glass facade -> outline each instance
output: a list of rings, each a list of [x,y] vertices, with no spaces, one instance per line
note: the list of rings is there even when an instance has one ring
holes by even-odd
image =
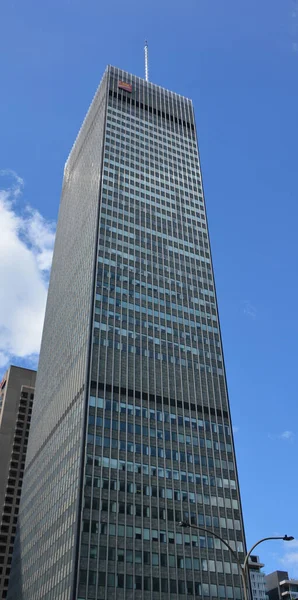
[[[108,67],[66,166],[36,392],[37,411],[33,413],[24,498],[22,502],[19,534],[20,546],[14,557],[14,581],[10,598],[26,600],[53,599],[162,598],[191,596],[204,599],[241,598],[240,579],[236,563],[217,539],[201,530],[182,530],[178,523],[182,519],[220,534],[242,559],[245,544],[207,225],[192,101],[112,67]],[[41,532],[35,525],[40,518]]]

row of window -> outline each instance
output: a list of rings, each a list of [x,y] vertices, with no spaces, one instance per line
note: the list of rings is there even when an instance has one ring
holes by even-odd
[[[103,200],[116,207],[120,202],[120,207],[128,203],[133,204],[138,210],[144,204],[147,210],[150,208],[150,212],[157,215],[168,214],[180,221],[182,216],[185,214],[195,217],[195,220],[189,220],[188,223],[195,227],[198,235],[202,235],[207,228],[205,218],[200,212],[200,207],[196,206],[192,207],[193,205],[185,199],[179,203],[176,198],[171,199],[171,195],[167,193],[162,197],[157,196],[153,198],[150,194],[129,187],[124,187],[120,189],[113,186],[113,189],[103,188],[102,193]]]
[[[161,440],[168,441],[178,442],[182,444],[204,448],[204,447],[224,450],[228,452],[232,451],[231,444],[220,442],[213,442],[203,437],[181,433],[177,433],[174,429],[174,427],[170,430],[159,427],[152,427],[148,428],[146,425],[124,421],[117,419],[112,419],[98,415],[94,424],[101,427],[115,431],[121,431],[130,434],[142,435],[144,437],[156,438]],[[101,398],[96,398],[92,395],[89,400],[93,403],[89,404],[95,406],[95,401],[97,406],[101,408]]]
[[[105,255],[117,254],[135,263],[139,263],[150,267],[152,273],[157,273],[161,270],[173,265],[174,256],[175,252],[170,250],[166,253],[162,249],[158,252],[138,246],[121,242],[116,240],[116,233],[115,240],[106,239],[101,241],[101,246],[105,251]],[[212,276],[211,269],[208,264],[206,271],[206,266],[202,261],[202,257],[196,255],[196,258],[190,258],[188,252],[181,252],[176,262],[180,263],[184,267],[183,276],[186,277],[185,271],[192,273],[197,277],[202,277],[203,284],[209,280],[212,281]],[[157,264],[156,258],[159,259]]]
[[[186,547],[196,547],[214,549],[221,549],[222,545],[219,539],[206,535],[202,535],[172,532],[170,531],[153,529],[138,527],[134,527],[129,525],[109,523],[100,523],[95,520],[89,520],[83,519],[83,533],[87,533],[114,536],[139,540],[156,542],[168,544],[184,545]],[[243,552],[243,544],[239,541],[230,540],[228,542],[232,549],[238,552]]]
[[[178,304],[172,301],[168,301],[167,299],[163,299],[161,295],[159,297],[155,297],[150,290],[151,293],[147,292],[146,294],[139,292],[135,289],[131,290],[124,286],[112,286],[112,292],[123,296],[124,297],[130,296],[133,297],[134,301],[138,300],[143,301],[147,303],[153,304],[157,304],[159,306],[165,307],[171,310],[175,310],[198,316],[204,316],[216,322],[217,322],[217,317],[209,313],[206,306],[202,302],[201,307],[201,311],[199,311],[183,304]],[[189,299],[189,304],[193,304],[192,303]]]
[[[128,250],[132,256],[137,255],[146,257],[149,252],[151,259],[158,257],[161,263],[175,260],[184,263],[190,263],[198,268],[201,267],[208,270],[206,272],[207,278],[211,273],[211,268],[209,262],[209,258],[206,258],[201,254],[175,248],[169,244],[165,244],[152,242],[150,238],[139,238],[139,244],[135,243],[129,243],[123,240],[114,232],[107,230],[104,240],[104,247],[120,250]]]
[[[124,205],[135,209],[134,212],[140,211],[139,198],[148,200],[150,206],[153,210],[153,214],[160,206],[166,206],[178,212],[186,212],[187,208],[193,209],[195,216],[197,217],[196,230],[197,235],[201,234],[199,226],[206,221],[206,217],[202,207],[198,201],[194,202],[189,200],[185,190],[176,189],[175,193],[163,192],[156,189],[154,194],[154,188],[147,186],[148,190],[143,186],[134,180],[130,180],[129,184],[104,179],[103,194],[106,196],[110,196],[119,201],[121,206]],[[142,218],[143,222],[151,217],[150,213],[144,214],[143,212]],[[184,230],[184,227],[179,233],[179,239]],[[167,229],[172,229],[173,223],[170,228],[169,224]],[[135,219],[131,222],[135,225]],[[130,213],[130,217],[134,213]]]
[[[172,130],[164,129],[161,122],[157,124],[152,116],[150,120],[144,119],[145,114],[143,114],[141,119],[137,114],[128,113],[127,108],[121,104],[117,103],[116,106],[113,104],[109,104],[108,111],[108,118],[112,124],[113,114],[117,119],[117,123],[128,128],[135,126],[135,130],[141,132],[145,133],[146,137],[152,132],[153,137],[162,141],[166,140],[170,141],[171,140],[176,147],[179,147],[188,151],[197,151],[197,145],[196,141],[182,134]]]
[[[193,121],[193,113],[190,117],[186,107],[184,112],[179,109],[177,114],[177,103],[173,111],[171,105],[167,102],[165,98],[160,98],[161,102],[156,106],[152,106],[150,98],[145,100],[142,91],[137,94],[128,94],[124,91],[119,92],[119,86],[118,91],[109,89],[109,105],[114,107],[121,108],[131,116],[136,115],[143,117],[143,123],[153,123],[159,126],[159,131],[163,131],[169,136],[173,134],[176,130],[180,131],[184,138],[188,137],[195,140],[195,127]]]
[[[117,206],[120,202],[120,205],[125,205],[125,203],[134,203],[135,208],[141,208],[143,204],[145,208],[154,214],[165,215],[167,214],[180,221],[182,216],[188,215],[195,218],[193,219],[188,219],[188,223],[195,227],[198,233],[199,234],[203,235],[207,228],[205,216],[202,218],[200,211],[201,206],[196,206],[194,210],[188,201],[184,199],[183,204],[181,202],[173,201],[169,193],[165,193],[164,198],[154,198],[147,193],[134,190],[126,187],[122,190],[117,189],[114,187],[113,189],[103,190],[102,195],[103,200],[108,200],[110,206],[112,205]],[[115,161],[111,161],[111,164],[115,165],[122,164]]]
[[[193,183],[200,187],[201,183],[200,178],[200,174],[196,157],[192,161],[188,161],[179,155],[179,151],[173,152],[174,148],[169,148],[167,152],[162,149],[153,148],[153,145],[145,144],[130,132],[126,135],[119,131],[115,136],[108,128],[106,133],[105,156],[110,153],[115,154],[117,149],[122,150],[124,155],[138,158],[140,156],[147,159],[151,159],[151,162],[158,161],[158,171],[161,164],[162,165],[169,168],[164,170],[171,176],[183,175],[189,179]]]
[[[138,576],[119,574],[89,571],[87,576],[87,570],[80,570],[80,585],[96,585],[100,587],[108,587],[132,590],[141,590],[155,592],[162,592],[181,595],[182,594],[211,598],[237,599],[241,599],[241,591],[239,587],[228,586],[194,582],[186,582],[183,580],[169,579],[161,578],[161,579],[154,577]]]
[[[141,260],[136,259],[136,266],[132,265],[129,266],[121,264],[118,268],[138,274],[149,276],[158,281],[162,281],[162,285],[168,281],[178,286],[183,282],[187,283],[187,288],[190,283],[195,283],[195,290],[197,290],[198,282],[204,284],[205,278],[200,277],[197,270],[184,270],[182,271],[178,268],[174,270],[172,265],[168,266],[164,264],[155,271],[154,268],[158,266],[149,261]],[[210,290],[214,291],[214,288],[212,284],[212,276],[209,282],[209,274],[206,281]],[[150,270],[145,269],[140,265],[149,266]],[[102,257],[98,255],[98,261]],[[169,280],[166,278],[172,278]]]
[[[179,317],[172,314],[163,312],[158,310],[154,310],[148,307],[137,304],[124,301],[112,298],[105,295],[100,294],[96,294],[96,300],[105,304],[121,307],[121,308],[131,310],[135,312],[157,317],[166,321],[171,322],[183,324],[200,329],[206,331],[218,333],[218,328],[203,324],[198,321],[193,321],[184,317]],[[123,257],[126,254],[122,252],[120,253]],[[99,261],[100,257],[98,258],[99,262],[106,262],[105,260]],[[96,306],[100,309],[100,303]],[[109,262],[109,264],[113,264],[113,261]],[[114,262],[115,267],[116,266],[117,262]],[[186,309],[185,312],[189,312]],[[98,314],[101,311],[97,311]],[[128,257],[131,255],[127,255]]]
[[[121,320],[121,325],[129,324],[134,326],[130,328],[128,326],[121,328],[112,323],[106,324],[102,322],[109,320],[102,317],[112,317],[117,313],[96,307],[95,312],[95,320],[101,324],[94,326],[100,329],[111,332],[115,331],[120,335],[124,335],[136,339],[135,335],[143,338],[144,334],[147,339],[159,343],[167,343],[172,344],[176,348],[187,351],[196,349],[196,346],[199,345],[198,353],[202,352],[201,356],[205,355],[209,358],[216,360],[222,361],[222,356],[210,350],[209,346],[219,346],[219,342],[215,343],[213,339],[204,337],[201,333],[198,335],[191,335],[187,326],[182,329],[160,325],[156,322],[137,319],[126,315],[115,320]],[[135,326],[139,327],[140,329],[147,330],[145,333],[139,333],[135,331]],[[179,339],[179,342],[171,341],[170,336],[174,336],[174,339]],[[164,334],[168,334],[168,336],[160,337]],[[98,294],[99,288],[96,289]],[[150,336],[150,333],[155,334]],[[151,332],[149,330],[156,330]],[[187,344],[194,344],[191,346]]]
[[[186,416],[153,409],[149,409],[117,400],[105,399],[101,397],[90,396],[89,401],[90,406],[96,406],[105,410],[137,417],[144,419],[148,419],[152,422],[163,423],[169,423],[175,428],[178,426],[195,431],[200,430],[230,437],[230,427],[227,425],[203,419],[197,419]],[[95,422],[91,423],[89,419],[89,424],[95,424]]]
[[[206,351],[199,348],[188,346],[174,341],[160,337],[156,337],[147,333],[140,333],[128,328],[122,328],[99,321],[96,317],[94,323],[94,328],[114,335],[114,339],[118,338],[122,338],[124,345],[128,337],[129,340],[136,340],[133,345],[133,347],[147,350],[147,343],[149,345],[159,346],[158,350],[163,354],[162,351],[166,352],[168,362],[170,362],[170,356],[176,356],[181,362],[181,359],[178,353],[191,355],[196,357],[200,357],[208,363],[213,359],[220,369],[222,365],[220,360],[216,363],[217,356],[206,349]],[[192,365],[191,360],[187,361],[184,363],[179,363],[191,367]],[[136,350],[135,353],[141,355],[149,356],[140,350],[140,352]],[[100,313],[100,309],[95,308],[96,314]]]
[[[200,179],[200,173],[197,153],[188,152],[186,153],[179,148],[174,144],[169,143],[170,137],[163,138],[163,143],[150,135],[149,131],[144,135],[135,131],[130,127],[124,128],[116,127],[107,122],[106,126],[105,145],[105,150],[109,150],[108,144],[118,147],[125,149],[129,148],[130,152],[137,151],[143,156],[157,156],[163,159],[169,160],[173,163],[179,163],[180,168],[187,167],[186,173],[190,176]],[[163,164],[167,164],[164,160]]]
[[[217,441],[206,438],[193,435],[178,433],[166,429],[150,428],[144,425],[130,423],[113,419],[111,420],[107,418],[103,421],[102,417],[98,414],[95,424],[98,426],[103,426],[103,422],[105,428],[111,428],[112,424],[112,430],[117,431],[118,430],[132,434],[142,435],[148,437],[160,439],[166,441],[173,441],[182,444],[186,443],[188,445],[203,448],[212,448],[217,451],[221,451],[232,452],[232,448],[231,444]],[[89,406],[102,408],[102,398],[95,398],[94,396],[90,396],[89,401]],[[138,417],[138,411],[134,412]]]
[[[181,155],[188,156],[192,155],[197,158],[197,147],[196,142],[188,138],[185,139],[171,131],[171,132],[166,131],[166,135],[160,135],[161,129],[156,127],[150,122],[145,122],[132,115],[114,110],[109,107],[107,118],[107,124],[109,124],[109,128],[114,131],[117,129],[123,131],[124,129],[129,131],[136,132],[135,136],[141,139],[158,141],[161,143],[166,144],[176,150],[186,151],[185,155],[182,151]],[[116,125],[121,126],[117,128]]]
[[[182,521],[186,521],[195,525],[199,524],[203,527],[211,527],[229,529],[232,531],[236,530],[240,531],[240,521],[236,519],[234,521],[229,518],[207,515],[193,511],[182,511],[175,509],[153,506],[127,503],[124,502],[104,499],[101,500],[97,497],[85,496],[84,507],[87,509],[139,517],[156,519],[178,523]]]
[[[129,215],[131,216],[135,211],[142,210],[147,212],[148,207],[150,207],[150,213],[147,213],[147,218],[152,217],[162,221],[166,220],[170,222],[172,227],[177,227],[177,223],[180,223],[180,214],[178,221],[177,206],[175,208],[158,205],[152,205],[152,202],[148,201],[145,199],[139,199],[137,206],[130,207]],[[205,223],[201,222],[199,208],[195,212],[185,205],[181,207],[181,211],[183,214],[183,221],[185,226],[187,226],[198,235],[202,237],[207,235],[203,229],[207,229]],[[129,194],[119,194],[117,199],[109,198],[109,204],[106,203],[107,198],[107,194],[102,194],[102,199],[101,206],[106,209],[106,214],[112,214],[109,212],[113,206],[119,214],[124,215],[129,214],[121,208],[126,206],[130,199]],[[143,211],[143,218],[145,218],[145,214]],[[121,206],[118,205],[121,200]],[[194,218],[189,218],[188,215]],[[110,197],[113,194],[109,194]]]
[[[194,207],[198,210],[202,210],[202,217],[205,218],[203,198],[203,194],[200,180],[190,176],[187,169],[182,169],[174,162],[168,165],[163,161],[157,165],[150,164],[147,169],[140,170],[136,164],[135,168],[125,160],[120,160],[131,157],[134,161],[139,154],[143,158],[145,154],[137,151],[129,153],[125,152],[126,148],[122,148],[122,144],[116,142],[115,147],[106,146],[103,174],[105,178],[105,182],[113,180],[114,183],[112,187],[117,187],[120,182],[122,190],[123,185],[130,185],[137,187],[146,192],[150,192],[164,198],[175,200],[175,193],[179,196],[179,200],[188,205]]]
[[[162,286],[151,283],[152,275],[150,279],[141,279],[138,277],[131,277],[123,275],[117,271],[103,270],[99,268],[97,272],[97,277],[100,282],[104,282],[110,285],[113,283],[120,282],[125,284],[129,289],[138,287],[152,290],[151,294],[154,295],[154,293],[169,295],[169,296],[173,295],[184,297],[188,297],[191,291],[196,295],[192,297],[192,301],[211,308],[215,308],[215,296],[214,292],[204,288],[197,282],[197,286],[193,286],[190,284],[184,284],[175,280],[169,280],[165,278]],[[167,283],[169,287],[165,287]]]
[[[178,366],[180,365],[192,369],[192,368],[211,374],[222,376],[223,374],[223,369],[184,359],[178,356],[157,352],[135,345],[130,345],[102,337],[98,338],[98,329],[94,328],[93,345],[100,345],[107,348],[113,348],[122,352],[126,352],[140,356],[144,356],[148,358],[152,358],[155,360],[167,362]]]
[[[95,477],[88,476],[86,478],[86,485],[93,488],[99,488],[109,490],[126,492],[130,494],[149,496],[156,498],[161,498],[170,500],[201,504],[208,506],[219,507],[236,510],[239,508],[238,501],[234,499],[220,497],[194,492],[183,490],[178,490],[161,486],[151,486],[124,480]],[[97,457],[92,455],[87,455],[87,464],[93,464],[97,465]]]
[[[202,194],[202,189],[199,182],[192,178],[190,170],[186,167],[180,165],[178,161],[174,160],[170,161],[161,159],[158,155],[149,155],[143,152],[128,152],[126,144],[118,142],[114,145],[116,146],[110,153],[106,152],[105,154],[104,167],[106,169],[110,167],[125,167],[129,168],[134,172],[138,171],[143,172],[145,171],[148,175],[155,172],[151,169],[161,173],[162,169],[165,173],[169,173],[171,167],[176,170],[176,171],[182,184],[183,178],[188,176],[188,184],[185,183],[185,188],[197,194]],[[164,195],[167,200],[171,198],[170,192],[166,192]],[[151,198],[148,194],[144,197],[141,193],[141,197]],[[111,143],[111,139],[107,140]]]
[[[143,265],[148,267],[152,264],[143,259],[132,258],[131,256],[127,254],[122,252],[118,252],[118,256],[114,257],[118,259],[117,261],[106,257],[98,256],[97,262],[105,265],[109,265],[118,269],[127,270],[138,273],[144,274],[146,273],[155,280],[164,282],[168,280],[163,274],[160,268],[160,275],[158,274],[158,270],[154,269],[151,271],[146,271],[140,267]],[[178,322],[184,325],[188,326],[201,328],[207,331],[207,328],[202,326],[199,322],[196,322],[184,319],[179,319],[175,318],[174,322]],[[129,260],[129,264],[126,264],[119,261],[119,257],[127,257],[127,260]],[[207,281],[205,278],[198,275],[197,280],[202,282],[203,286]],[[113,255],[117,253],[112,251],[107,253]],[[162,265],[164,269],[168,268],[164,265]],[[180,282],[177,282],[178,287]]]
[[[202,189],[199,181],[191,180],[191,192],[189,192],[190,187],[188,180],[183,180],[182,173],[182,169],[176,166],[174,159],[172,166],[175,170],[167,169],[168,177],[161,171],[157,171],[150,177],[146,177],[143,173],[138,173],[131,169],[125,169],[124,166],[117,168],[111,165],[109,169],[105,168],[103,183],[111,187],[119,187],[122,191],[125,185],[141,189],[159,198],[168,197],[174,199],[178,194],[180,201],[194,207],[198,207],[198,204],[201,200]],[[112,146],[106,145],[106,154],[116,155],[116,151]],[[146,154],[140,152],[134,148],[129,155],[132,158],[139,155],[146,156]],[[115,146],[120,148],[120,142],[116,142]],[[164,193],[166,189],[168,196]]]
[[[139,172],[128,168],[124,165],[117,167],[110,164],[108,169],[105,163],[105,165],[103,173],[104,177],[114,181],[116,187],[119,180],[121,183],[130,184],[131,181],[136,182],[140,188],[150,192],[150,185],[158,186],[162,183],[166,190],[171,191],[175,191],[178,187],[182,194],[185,194],[184,183],[188,183],[188,179],[181,173],[179,174],[179,178],[177,178],[177,171],[170,168],[162,168],[157,171],[150,171],[148,175],[144,172]],[[203,216],[205,216],[203,197],[202,192],[195,194],[187,188],[187,198],[192,201],[196,200],[196,207],[202,211]],[[110,149],[107,145],[106,149]]]
[[[220,347],[220,343],[212,337],[206,338],[200,331],[198,335],[192,335],[187,331],[189,326],[186,326],[182,329],[178,329],[174,327],[171,328],[153,321],[147,320],[141,320],[126,314],[121,314],[117,312],[107,310],[102,308],[101,310],[96,306],[95,313],[95,321],[107,321],[112,320],[111,327],[115,328],[115,322],[119,321],[119,325],[125,326],[125,324],[135,325],[136,326],[151,330],[155,330],[157,334],[164,333],[175,336],[183,340],[190,341],[203,345],[213,346],[215,350]],[[209,353],[212,358],[222,360],[221,356],[211,351]]]
[[[224,467],[222,461],[211,457],[201,456],[197,454],[192,455],[191,453],[179,452],[175,450],[167,449],[162,448],[162,447],[150,446],[143,444],[134,443],[109,437],[104,437],[97,435],[95,437],[95,442],[96,446],[101,446],[108,449],[118,450],[122,452],[132,453],[138,455],[163,458],[177,462],[199,465],[202,467],[207,467],[214,469],[215,467],[219,469]],[[208,477],[204,475],[198,476],[196,473],[196,483],[200,483],[204,485],[209,485],[214,486],[219,485],[219,478],[216,478],[212,476]],[[87,442],[94,445],[94,433],[88,433]],[[182,472],[181,477],[181,481],[187,481],[186,475]],[[229,462],[229,468],[234,472],[234,467],[232,462]],[[225,460],[225,468],[227,464]],[[224,486],[220,485],[220,487],[228,487]]]
[[[94,456],[94,465],[99,466],[107,467],[114,469],[146,475],[153,477],[157,477],[165,479],[192,483],[198,485],[210,485],[210,486],[235,490],[236,488],[236,484],[235,480],[223,478],[208,477],[201,474],[172,469],[166,469],[152,465],[119,460],[108,457]],[[93,444],[99,436],[93,436],[92,434],[88,434],[88,443]]]
[[[132,563],[136,565],[140,564],[148,566],[157,566],[173,568],[178,568],[190,570],[196,570],[206,572],[214,572],[238,575],[238,567],[236,563],[224,562],[220,560],[213,560],[201,558],[190,557],[186,557],[179,555],[163,553],[159,553],[137,550],[133,551],[128,549],[100,546],[99,547],[93,545],[89,546],[82,543],[81,550],[81,556],[84,558],[89,556],[92,559],[96,559],[112,561],[122,563]]]
[[[107,217],[102,219],[101,220],[101,225],[100,229],[103,231],[109,231],[115,233],[119,237],[130,239],[138,243],[142,241],[151,243],[153,248],[157,246],[158,241],[169,243],[167,242],[172,242],[175,248],[179,249],[183,251],[187,248],[196,250],[195,255],[198,256],[198,249],[199,241],[195,239],[193,243],[181,237],[181,231],[179,238],[175,238],[167,232],[159,232],[155,229],[153,230],[148,227],[145,227],[135,223],[131,231],[129,232],[120,227],[119,223],[115,223],[113,219]],[[209,252],[204,248],[203,250],[205,258],[209,258]],[[144,237],[141,233],[145,234],[150,237]],[[168,245],[167,247],[172,250],[173,247]],[[160,246],[163,251],[165,246]]]
[[[199,330],[203,329],[203,325],[201,324],[188,321],[184,328],[179,329],[176,327],[168,327],[168,325],[163,325],[150,319],[145,320],[143,316],[141,320],[133,316],[129,316],[126,312],[122,314],[118,312],[107,310],[101,307],[96,306],[95,313],[95,321],[100,322],[103,316],[106,317],[115,317],[115,321],[120,321],[120,325],[128,323],[135,326],[147,329],[155,329],[157,334],[163,333],[167,333],[183,340],[184,344],[188,342],[198,343],[202,347],[204,345],[220,347],[220,343],[212,337],[206,338],[204,333]],[[222,361],[221,355],[209,352],[211,357]],[[191,328],[195,329],[195,325],[197,329],[196,336]],[[141,310],[141,313],[145,315],[145,311]]]

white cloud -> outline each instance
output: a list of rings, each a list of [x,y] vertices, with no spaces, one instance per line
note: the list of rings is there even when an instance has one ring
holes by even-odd
[[[281,433],[279,437],[282,439],[287,440],[292,440],[295,436],[295,435],[292,431],[288,430],[285,430],[285,431]]]
[[[298,578],[298,540],[294,540],[290,542],[285,542],[283,543],[285,553],[279,560],[279,561],[283,568],[289,572],[290,577]]]
[[[238,433],[239,429],[239,427],[237,426],[233,426],[233,432],[234,434]]]
[[[244,303],[244,307],[243,311],[246,316],[254,320],[255,319],[257,315],[257,311],[255,307],[248,301],[245,301]]]
[[[55,232],[54,224],[46,221],[38,211],[22,202],[24,182],[14,171],[0,171],[0,325],[0,367],[5,367],[11,360],[22,359],[34,360],[39,352],[46,300],[49,271],[51,264]]]
[[[286,430],[279,434],[268,434],[268,437],[273,440],[277,440],[278,439],[288,441],[294,441],[295,437],[295,433],[293,431],[289,430]]]

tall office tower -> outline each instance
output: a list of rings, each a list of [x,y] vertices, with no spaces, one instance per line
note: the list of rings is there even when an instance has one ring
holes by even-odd
[[[177,522],[183,518],[221,534],[242,558],[244,537],[239,494],[200,167],[192,101],[111,66],[107,68],[66,164],[40,359],[20,518],[18,546],[13,563],[13,579],[9,594],[10,600],[164,599],[194,596],[201,598],[241,598],[240,579],[234,559],[211,534],[181,529]]]
[[[4,375],[0,384],[0,599],[6,599],[16,530],[16,525],[18,517],[25,462],[35,384],[36,372],[32,370],[19,367],[11,366]]]

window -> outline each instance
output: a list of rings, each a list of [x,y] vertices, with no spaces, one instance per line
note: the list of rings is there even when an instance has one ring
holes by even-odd
[[[96,572],[94,571],[89,571],[88,582],[89,585],[95,585],[96,583]]]
[[[181,594],[185,594],[185,584],[183,580],[178,580],[178,593]]]
[[[187,582],[187,593],[188,595],[192,595],[194,594],[193,583],[191,582]]]
[[[118,549],[117,554],[117,558],[118,562],[124,562],[124,550],[122,549]],[[115,549],[110,549],[113,550]],[[109,553],[110,555],[110,550]]]
[[[133,579],[132,575],[128,575],[127,573],[126,578],[126,589],[133,589]]]
[[[87,582],[87,571],[82,569],[80,571],[80,577],[79,579],[80,585],[85,585]]]
[[[160,562],[161,566],[162,566],[166,567],[167,565],[167,555],[165,554],[161,554],[160,557]]]
[[[154,592],[159,592],[160,585],[159,584],[159,579],[157,578],[153,578],[152,581],[153,586],[152,588]]]
[[[150,583],[150,578],[145,576],[144,577],[144,590],[146,591],[150,591],[151,588]]]

